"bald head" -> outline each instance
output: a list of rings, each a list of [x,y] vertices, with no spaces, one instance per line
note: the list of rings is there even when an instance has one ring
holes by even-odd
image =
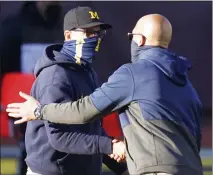
[[[141,39],[144,40],[140,42],[136,35],[133,36],[137,37],[135,39],[139,46],[142,45],[160,46],[166,48],[168,47],[171,40],[172,34],[172,27],[170,23],[164,16],[157,14],[152,14],[144,16],[143,17],[139,19],[134,29],[133,28],[133,33],[140,33],[144,35],[146,37]]]

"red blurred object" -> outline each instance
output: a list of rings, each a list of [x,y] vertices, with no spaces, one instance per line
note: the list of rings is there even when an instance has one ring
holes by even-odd
[[[118,138],[123,137],[123,133],[121,128],[119,119],[118,114],[119,113],[115,112],[113,113],[112,113],[108,115],[105,118],[104,116],[103,123],[103,127],[108,135],[109,136],[115,137]]]
[[[25,92],[25,93],[29,94],[33,83],[35,79],[34,75],[30,74],[26,74],[18,72],[13,72],[15,73],[8,73],[3,76],[1,86],[1,106],[0,125],[0,133],[1,137],[11,137],[11,134],[9,124],[9,119],[5,110],[8,104],[14,102],[21,102],[26,101],[19,96],[19,91]]]

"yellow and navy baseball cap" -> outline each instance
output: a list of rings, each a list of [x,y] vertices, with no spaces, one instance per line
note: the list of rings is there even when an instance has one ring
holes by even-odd
[[[96,26],[100,26],[101,29],[108,29],[112,28],[112,26],[101,21],[99,16],[97,12],[92,10],[90,7],[80,7],[79,5],[79,7],[72,9],[66,13],[65,17],[64,18],[64,31],[67,30],[72,30],[78,28],[88,28]]]

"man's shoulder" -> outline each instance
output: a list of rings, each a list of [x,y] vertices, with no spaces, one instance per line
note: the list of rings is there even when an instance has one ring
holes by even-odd
[[[65,87],[70,88],[71,84],[71,73],[69,71],[62,67],[57,65],[54,65],[44,69],[39,75],[36,79],[34,86],[37,86],[39,90],[41,90],[47,87],[51,88],[51,86],[56,87],[56,86],[58,87],[62,86]]]
[[[132,67],[132,63],[127,63],[122,65],[116,70],[127,70],[131,68]]]
[[[117,69],[120,71],[125,72],[129,72],[129,73],[133,71],[131,70],[137,70],[139,67],[139,69],[144,68],[151,65],[152,64],[148,64],[150,63],[144,60],[139,60],[136,62],[132,63],[128,63],[124,64]]]
[[[60,79],[56,77],[56,79],[54,75],[51,77],[43,77],[41,76],[37,77],[37,78],[31,90],[31,95],[42,102],[51,102],[51,100],[62,98],[67,98],[71,97],[72,91],[71,84],[65,79]],[[42,97],[43,96],[45,97]]]
[[[49,77],[47,78],[51,81],[58,81],[60,82],[70,80],[70,79],[72,75],[72,69],[71,69],[67,66],[55,64],[56,65],[49,66],[51,67],[46,68],[41,72],[39,76],[42,77]]]

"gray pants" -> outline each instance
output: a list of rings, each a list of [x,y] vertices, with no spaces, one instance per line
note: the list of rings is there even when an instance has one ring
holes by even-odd
[[[34,172],[32,172],[32,171],[29,167],[28,167],[26,175],[42,175]]]

